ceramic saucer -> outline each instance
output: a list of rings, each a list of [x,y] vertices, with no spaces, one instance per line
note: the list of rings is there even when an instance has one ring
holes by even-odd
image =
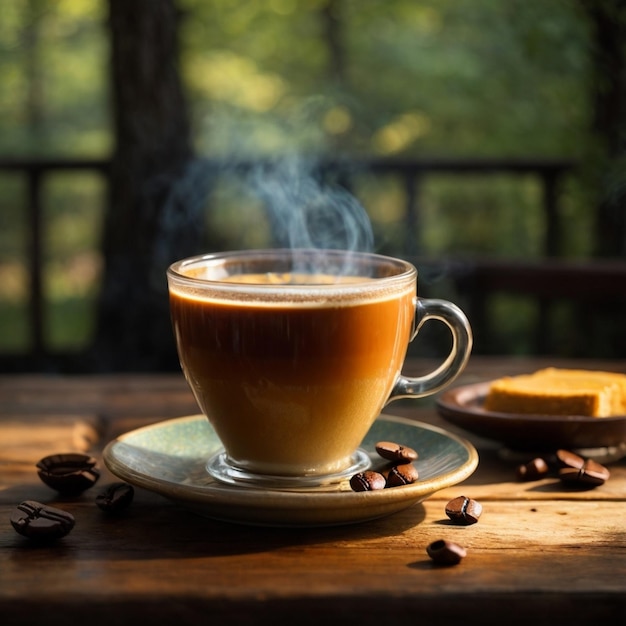
[[[282,491],[230,485],[217,482],[206,471],[207,459],[220,448],[220,441],[205,416],[194,415],[161,422],[129,432],[110,442],[103,452],[104,461],[110,471],[124,481],[157,493],[203,515],[224,521],[268,526],[322,526],[360,522],[392,514],[425,499],[437,491],[454,485],[468,478],[478,466],[478,454],[470,443],[444,430],[422,423],[392,416],[382,415],[376,420],[361,446],[374,460],[379,458],[374,448],[376,442],[384,440],[396,441],[416,449],[420,456],[415,463],[420,477],[418,481],[410,485],[368,492],[352,492],[347,480],[333,488],[320,488],[304,491]]]

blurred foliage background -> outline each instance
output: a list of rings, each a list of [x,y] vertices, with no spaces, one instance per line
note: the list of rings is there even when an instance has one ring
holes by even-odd
[[[178,0],[180,70],[189,106],[195,153],[224,161],[289,153],[322,157],[571,159],[582,165],[558,190],[562,218],[561,253],[565,258],[586,259],[594,254],[593,224],[597,190],[589,181],[596,173],[587,167],[603,149],[593,127],[594,108],[591,23],[581,0]],[[0,27],[0,158],[108,158],[114,148],[110,101],[108,3],[104,0],[3,0]],[[430,175],[420,191],[419,254],[436,257],[481,255],[528,259],[542,256],[541,188],[532,176],[460,176]],[[102,278],[101,237],[107,203],[105,183],[97,173],[57,173],[46,178],[44,198],[44,283],[47,343],[52,350],[80,349],[88,343],[94,328],[94,309]],[[27,351],[29,342],[24,312],[28,299],[26,185],[18,173],[0,169],[0,351]],[[216,185],[206,226],[225,248],[264,246],[270,235],[258,217],[258,207],[233,181]],[[363,177],[353,190],[373,220],[376,249],[392,253],[402,252],[404,192],[393,179]],[[504,309],[503,325],[511,318],[511,309]],[[523,352],[522,341],[508,347]]]

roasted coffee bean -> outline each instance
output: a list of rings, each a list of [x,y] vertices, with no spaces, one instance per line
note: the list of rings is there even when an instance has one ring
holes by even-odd
[[[456,543],[440,539],[429,544],[426,549],[427,553],[434,563],[441,565],[457,565],[467,554],[466,549]]]
[[[560,449],[556,453],[556,458],[558,466],[562,468],[569,468],[582,469],[585,464],[585,459],[579,455],[575,453],[566,450]]]
[[[586,459],[572,452],[565,450],[558,450],[556,454],[557,459],[560,466],[558,473],[559,478],[564,484],[585,488],[600,486],[609,479],[610,473],[608,469],[599,463],[591,459]]]
[[[588,459],[581,468],[569,467],[564,467],[559,470],[559,478],[563,483],[571,486],[586,487],[595,487],[603,484],[610,478],[610,473],[608,469],[595,461]]]
[[[375,448],[378,454],[383,458],[394,462],[395,463],[409,463],[416,460],[418,457],[418,453],[413,449],[393,442],[381,441],[376,444]]]
[[[389,471],[386,484],[388,488],[406,485],[414,483],[418,478],[418,471],[412,463],[405,463],[392,467]]]
[[[460,496],[449,501],[445,508],[446,515],[456,524],[469,525],[476,523],[482,514],[482,505],[478,502],[464,496]]]
[[[37,463],[38,475],[45,484],[65,495],[76,495],[91,487],[96,483],[100,476],[95,459],[87,455],[76,453],[50,455],[42,459]]]
[[[68,534],[74,526],[76,520],[69,512],[33,501],[24,501],[16,507],[11,514],[10,520],[13,527],[20,535],[39,540],[52,540],[60,538]]]
[[[543,458],[538,457],[525,464],[518,466],[517,471],[517,476],[518,480],[527,481],[539,480],[541,478],[546,476],[550,470],[549,466]]]
[[[357,492],[385,489],[386,483],[385,477],[380,473],[370,470],[369,470],[353,475],[350,480],[350,485],[353,490]]]
[[[95,501],[97,506],[102,510],[106,512],[116,513],[128,507],[131,503],[134,497],[134,489],[132,485],[122,482],[117,482],[109,485],[100,493],[97,496]]]

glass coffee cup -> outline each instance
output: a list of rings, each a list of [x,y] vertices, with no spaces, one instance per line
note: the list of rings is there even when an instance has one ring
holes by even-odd
[[[406,261],[374,254],[327,250],[282,250],[271,249],[228,252],[193,257],[173,263],[167,271],[172,321],[181,367],[199,405],[225,448],[208,460],[207,470],[217,481],[267,488],[306,488],[339,482],[370,465],[369,457],[359,446],[385,404],[400,398],[419,398],[435,393],[451,382],[464,368],[471,352],[472,336],[468,320],[457,306],[447,301],[417,298],[417,269]],[[444,321],[452,335],[452,347],[445,361],[436,370],[415,379],[401,375],[408,344],[427,320]]]

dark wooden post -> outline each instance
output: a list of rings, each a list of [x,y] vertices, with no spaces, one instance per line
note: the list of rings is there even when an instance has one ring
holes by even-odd
[[[177,366],[169,317],[165,272],[167,265],[175,259],[198,251],[201,231],[199,204],[192,195],[180,193],[181,188],[188,188],[188,176],[194,164],[190,140],[189,120],[182,85],[177,69],[178,51],[177,30],[179,17],[173,0],[109,0],[109,23],[111,38],[111,60],[112,107],[116,144],[112,162],[110,202],[104,228],[103,252],[105,265],[92,367],[96,369],[137,370],[169,369]]]
[[[626,256],[626,0],[608,0],[601,2],[590,0],[581,0],[590,20],[592,39],[592,69],[590,91],[594,107],[593,132],[597,135],[601,155],[594,155],[596,182],[600,193],[596,224],[596,255],[609,257]]]
[[[28,174],[27,180],[28,186],[29,237],[30,283],[29,321],[30,323],[31,349],[36,359],[41,359],[45,351],[44,328],[43,276],[42,243],[42,173],[40,168],[34,168]]]

